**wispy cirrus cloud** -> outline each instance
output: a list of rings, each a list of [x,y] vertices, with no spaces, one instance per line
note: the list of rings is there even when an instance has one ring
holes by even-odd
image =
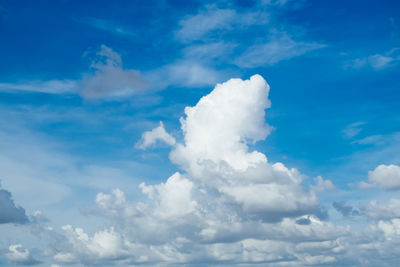
[[[362,130],[362,126],[366,124],[367,123],[363,122],[359,121],[361,122],[355,122],[347,126],[342,131],[343,136],[346,138],[352,138],[358,135]]]
[[[252,25],[261,25],[269,23],[269,13],[254,11],[240,13],[236,10],[227,8],[227,9],[218,8],[214,5],[209,5],[201,9],[197,14],[183,18],[180,22],[180,29],[175,32],[175,37],[179,40],[187,43],[190,42],[205,38],[209,35],[216,34],[220,31],[227,31],[240,28],[246,28]]]
[[[86,24],[92,27],[97,29],[115,34],[124,36],[131,37],[135,36],[135,33],[131,30],[124,26],[120,25],[119,24],[109,20],[91,17],[85,17],[80,19],[76,19],[76,21]]]
[[[6,83],[0,83],[0,90],[4,92],[20,91],[25,92],[34,92],[54,94],[74,94],[79,92],[79,85],[77,81],[73,80],[51,80],[47,81],[30,81],[26,82]]]
[[[296,57],[300,56],[314,50],[320,49],[326,46],[326,45],[314,42],[295,41],[286,33],[280,33],[277,37],[273,37],[265,43],[252,45],[245,50],[243,54],[236,58],[235,64],[241,67],[251,68],[255,67],[275,65],[276,63]]]
[[[345,68],[350,68],[359,69],[367,67],[371,68],[375,70],[380,70],[395,66],[400,61],[400,57],[399,53],[400,49],[396,47],[382,54],[373,54],[368,56],[356,58],[349,61],[345,64]]]
[[[183,42],[186,46],[184,49],[184,60],[195,58],[197,54],[202,54],[200,61],[205,62],[219,61],[217,63],[234,64],[241,68],[269,67],[282,61],[303,55],[314,50],[321,49],[327,45],[321,43],[304,40],[298,35],[295,39],[289,31],[280,30],[276,30],[276,20],[271,21],[270,17],[275,17],[274,12],[278,12],[277,7],[284,7],[291,1],[270,1],[263,3],[259,3],[254,7],[249,10],[238,12],[237,10],[228,8],[219,8],[214,5],[206,6],[200,9],[197,14],[184,17],[180,22],[180,28],[174,33],[177,40]],[[252,36],[243,43],[243,36],[246,36],[246,30],[256,28],[260,31],[259,27],[269,25],[263,31],[262,35],[252,40]],[[218,53],[218,57],[214,56]]]

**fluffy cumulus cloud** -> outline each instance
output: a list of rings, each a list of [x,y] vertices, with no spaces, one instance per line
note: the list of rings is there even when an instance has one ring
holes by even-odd
[[[176,141],[174,137],[167,133],[162,122],[160,122],[160,125],[150,131],[147,131],[143,133],[141,139],[135,146],[136,147],[140,149],[144,149],[150,146],[155,144],[158,140],[172,146],[173,145],[174,145]]]
[[[139,187],[144,196],[136,202],[130,202],[121,189],[97,194],[92,214],[107,220],[109,224],[104,229],[92,232],[76,226],[65,225],[60,232],[46,226],[39,213],[32,215],[32,230],[50,244],[46,254],[52,258],[53,263],[59,265],[72,264],[118,266],[140,265],[161,266],[191,265],[210,266],[218,265],[305,266],[376,266],[383,262],[389,267],[399,261],[398,255],[400,242],[399,204],[396,198],[386,205],[372,202],[359,210],[340,202],[335,202],[333,206],[347,218],[357,215],[370,217],[371,223],[364,229],[357,231],[342,223],[338,226],[329,220],[326,210],[318,198],[325,190],[336,190],[331,181],[318,177],[308,186],[299,170],[289,168],[280,162],[270,162],[262,152],[254,150],[251,145],[266,138],[272,129],[265,121],[266,110],[270,107],[268,83],[260,76],[255,74],[249,80],[233,79],[217,85],[212,92],[200,99],[196,105],[185,108],[184,115],[180,120],[183,140],[173,145],[169,158],[181,168],[160,184],[141,183]],[[147,144],[167,134],[161,123],[160,126],[149,132]],[[26,250],[17,250],[26,256]]]
[[[363,209],[365,209],[365,214],[369,217],[375,219],[393,219],[400,218],[400,199],[391,198],[388,204],[378,204],[376,200],[371,201],[367,207]]]
[[[369,172],[368,175],[369,181],[373,184],[370,184],[371,186],[376,185],[388,190],[399,190],[400,188],[400,166],[394,165],[393,164],[389,165],[382,165],[384,164],[377,166],[374,170]],[[368,186],[368,184],[364,183],[364,185]]]
[[[25,213],[25,211],[22,207],[15,205],[14,201],[10,192],[6,190],[1,188],[1,184],[0,187],[0,224],[11,223],[20,224],[27,223],[28,219]]]

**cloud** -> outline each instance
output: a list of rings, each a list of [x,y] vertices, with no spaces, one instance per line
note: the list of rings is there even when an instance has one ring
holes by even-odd
[[[9,252],[5,254],[5,257],[12,263],[19,265],[36,265],[42,263],[39,261],[34,259],[31,255],[28,249],[23,249],[21,244],[16,244],[14,245],[10,245],[8,251],[9,249]]]
[[[219,42],[214,42],[202,44],[195,44],[184,48],[183,51],[184,58],[188,60],[192,60],[196,62],[205,62],[207,63],[212,62],[215,60],[220,60],[222,59],[227,60],[229,54],[233,52],[234,48],[238,46],[238,44],[223,42],[225,41],[217,41]]]
[[[175,37],[182,42],[189,42],[201,39],[210,34],[223,30],[229,30],[235,27],[245,27],[256,24],[260,25],[269,23],[269,17],[267,13],[259,12],[251,12],[239,13],[235,10],[231,9],[223,9],[217,8],[213,5],[209,5],[198,12],[198,14],[186,17],[180,21],[180,29],[175,33]]]
[[[344,129],[343,128],[342,132],[345,138],[352,138],[356,136],[362,131],[362,127],[360,126],[367,124],[364,122],[356,122],[349,125]]]
[[[364,208],[364,212],[368,217],[379,220],[384,220],[391,219],[400,218],[400,199],[392,198],[387,205],[384,205],[378,204],[376,200],[372,200],[367,207]]]
[[[278,36],[272,37],[268,42],[260,44],[255,44],[249,47],[235,60],[235,64],[241,67],[250,68],[273,65],[281,61],[290,59],[294,57],[300,56],[308,52],[325,47],[325,45],[313,42],[309,42],[297,41],[293,40],[287,33],[283,33]]]
[[[400,61],[399,48],[394,48],[383,54],[375,54],[364,57],[356,58],[350,61],[345,64],[345,68],[350,68],[359,69],[365,67],[369,67],[375,70],[379,70],[394,66],[396,64]]]
[[[85,98],[91,99],[114,98],[126,97],[129,96],[142,93],[144,89],[149,88],[149,83],[142,77],[138,71],[134,70],[126,70],[122,68],[122,61],[120,55],[105,45],[101,45],[101,49],[96,54],[96,56],[91,65],[91,68],[95,71],[94,74],[85,74],[82,80],[82,88],[81,95]]]
[[[199,12],[199,14],[185,18],[180,23],[181,29],[176,32],[176,38],[182,41],[191,41],[199,39],[203,37],[207,33],[213,30],[223,29],[229,27],[231,22],[235,17],[236,13],[234,10],[226,9],[220,9],[212,8],[211,10],[209,9]]]
[[[387,136],[381,135],[372,135],[356,140],[352,141],[351,144],[369,145],[371,144],[378,145],[384,144],[387,140]]]
[[[136,143],[135,147],[141,149],[145,149],[150,146],[154,145],[158,140],[163,142],[171,146],[173,146],[176,142],[175,138],[166,132],[166,131],[162,122],[160,120],[160,125],[150,131],[147,131],[143,133],[141,139]]]
[[[396,190],[400,189],[400,166],[395,165],[391,164],[392,165],[385,165],[384,164],[377,166],[373,171],[369,171],[368,176],[369,181],[385,189],[390,190]]]
[[[255,142],[264,139],[272,129],[264,122],[265,109],[270,107],[270,101],[268,100],[269,86],[260,75],[255,75],[250,80],[244,81],[237,79],[232,79],[225,83],[217,85],[213,91],[208,95],[200,99],[196,106],[185,108],[186,119],[181,119],[181,127],[185,137],[185,145],[178,144],[176,148],[171,154],[171,159],[175,162],[180,164],[186,170],[191,170],[196,168],[196,166],[192,166],[207,160],[217,164],[221,162],[225,162],[231,167],[235,169],[246,169],[261,162],[266,162],[266,156],[256,151],[248,154],[246,142]]]
[[[362,67],[369,66],[373,68],[374,69],[381,69],[387,67],[394,59],[390,57],[385,56],[378,54],[374,54],[376,55],[372,55],[365,58],[356,58],[346,65],[348,67],[352,67],[357,69]]]
[[[386,237],[390,239],[395,238],[399,235],[400,235],[400,219],[393,219],[389,221],[379,221],[378,226],[379,229],[384,233]]]
[[[149,71],[145,74],[146,80],[151,80],[153,85],[158,88],[164,88],[173,85],[173,86],[196,87],[211,86],[223,80],[227,76],[226,71],[218,69],[217,66],[222,63],[226,62],[236,46],[235,44],[219,41],[217,42],[196,44],[185,47],[182,51],[182,57],[174,62],[157,69]]]
[[[10,223],[21,224],[27,223],[29,221],[25,213],[25,212],[24,208],[15,205],[14,201],[10,192],[0,187],[0,224]]]
[[[134,36],[135,34],[130,30],[113,22],[107,20],[96,18],[91,17],[88,17],[77,20],[78,21],[100,30],[124,36]]]
[[[194,87],[208,86],[212,85],[221,80],[221,73],[215,70],[215,69],[200,62],[193,61],[192,59],[182,59],[158,69],[150,71],[144,75],[149,80],[158,88],[164,88],[173,85],[177,86]]]
[[[398,260],[398,248],[400,244],[398,216],[398,199],[393,199],[387,204],[372,202],[368,206],[356,209],[340,201],[333,202],[333,207],[345,216],[364,215],[373,219],[363,230],[327,220],[329,210],[320,203],[318,197],[322,192],[336,188],[331,181],[317,177],[311,185],[298,170],[289,168],[279,162],[269,162],[266,155],[254,149],[252,145],[268,136],[272,128],[265,121],[266,109],[270,108],[269,86],[261,76],[255,75],[248,80],[232,79],[217,85],[211,92],[200,99],[197,104],[185,108],[184,116],[180,119],[183,139],[172,147],[170,158],[181,169],[159,184],[140,183],[139,188],[144,195],[133,202],[121,189],[98,193],[90,214],[98,217],[95,221],[102,221],[105,226],[97,230],[66,224],[58,231],[46,226],[47,219],[38,211],[31,216],[31,231],[49,244],[45,253],[56,264],[69,264],[117,266],[144,265],[247,265],[257,264],[261,265],[316,266],[326,265],[337,266],[376,266],[383,262],[394,266]],[[18,248],[22,254],[26,255],[25,250]]]
[[[93,263],[100,262],[104,259],[117,260],[128,256],[127,251],[124,251],[125,244],[122,236],[115,232],[113,228],[108,229],[95,233],[91,238],[80,228],[74,228],[68,224],[62,227],[68,240],[72,246],[74,251],[79,253],[76,255],[66,252],[61,252],[54,255],[54,260],[60,263],[75,263],[79,258],[80,260],[85,259]]]
[[[124,69],[122,65],[122,60],[120,55],[105,45],[101,45],[99,50],[95,53],[95,56],[91,63],[89,72],[82,74],[82,80],[61,80],[39,81],[34,81],[10,83],[0,83],[0,91],[25,91],[46,93],[53,94],[78,94],[87,99],[117,100],[135,95],[144,94],[151,84],[141,76],[139,71],[131,69]]]
[[[19,83],[0,83],[0,91],[21,91],[45,93],[54,94],[70,94],[77,93],[79,89],[78,82],[73,80],[52,80],[48,81],[30,81],[26,83],[21,82]]]
[[[288,1],[268,1],[264,3],[258,3],[256,8],[254,8],[249,11],[239,12],[233,9],[222,9],[210,4],[204,8],[199,10],[197,14],[185,17],[180,22],[180,26],[179,30],[175,32],[175,37],[180,41],[190,45],[184,49],[185,58],[196,58],[198,53],[205,55],[199,59],[203,62],[205,59],[212,60],[216,54],[220,54],[217,59],[226,63],[234,64],[241,68],[252,68],[262,66],[271,66],[283,60],[287,60],[304,54],[310,51],[325,47],[325,45],[315,42],[299,41],[293,40],[292,35],[287,32],[277,32],[273,30],[263,38],[251,43],[245,42],[246,46],[242,45],[243,41],[243,36],[247,34],[248,28],[268,24],[273,13],[271,8],[282,7],[287,6]],[[203,53],[203,51],[208,51],[211,53]],[[265,10],[268,5],[268,12]],[[242,50],[242,54],[237,54]]]
[[[212,92],[200,99],[196,105],[185,108],[185,117],[180,119],[184,140],[173,147],[170,157],[183,171],[172,174],[165,182],[153,185],[143,183],[139,186],[145,197],[137,202],[128,202],[123,191],[116,189],[109,193],[99,193],[96,197],[96,209],[91,213],[107,219],[112,225],[89,235],[81,227],[63,226],[64,241],[59,241],[52,254],[55,263],[108,264],[126,265],[133,264],[201,264],[230,262],[235,263],[249,263],[294,261],[298,265],[313,263],[335,262],[335,258],[330,255],[310,255],[304,252],[295,253],[295,244],[299,242],[319,242],[336,239],[349,233],[346,228],[335,226],[328,222],[315,194],[316,188],[332,188],[332,183],[319,178],[314,189],[303,186],[302,175],[295,169],[290,169],[281,163],[269,163],[263,153],[250,150],[248,145],[266,138],[272,128],[265,123],[265,109],[270,107],[268,83],[260,76],[256,75],[247,80],[233,79],[216,86]]]
[[[311,186],[311,187],[314,191],[320,193],[329,190],[333,190],[336,188],[332,182],[333,181],[323,179],[321,176],[319,176],[314,179],[315,185]]]

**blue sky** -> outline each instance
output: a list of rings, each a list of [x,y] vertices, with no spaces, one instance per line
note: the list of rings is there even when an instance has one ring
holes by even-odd
[[[0,2],[0,199],[0,265],[75,266],[101,265],[108,266],[161,265],[203,265],[320,266],[391,266],[399,260],[400,230],[400,78],[400,4],[395,1],[366,1],[257,0],[217,1],[9,1]]]

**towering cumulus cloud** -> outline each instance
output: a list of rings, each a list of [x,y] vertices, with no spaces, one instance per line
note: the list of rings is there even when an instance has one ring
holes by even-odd
[[[313,256],[306,253],[307,248],[302,248],[303,252],[295,252],[297,243],[305,242],[331,242],[348,232],[347,228],[335,227],[325,220],[313,188],[308,189],[303,186],[301,176],[296,169],[289,169],[281,163],[269,163],[263,153],[250,150],[247,145],[266,138],[271,129],[265,122],[265,110],[271,106],[268,98],[269,86],[261,76],[255,75],[248,80],[232,79],[222,84],[218,84],[210,94],[204,97],[193,107],[185,108],[185,117],[180,119],[184,138],[183,143],[175,144],[170,155],[171,160],[182,168],[182,172],[176,172],[163,183],[153,185],[139,184],[147,199],[138,203],[127,203],[123,191],[116,189],[110,194],[98,193],[96,200],[100,215],[110,219],[111,227],[95,234],[91,237],[80,228],[65,226],[66,244],[60,244],[63,249],[55,248],[54,260],[58,263],[86,263],[115,262],[119,264],[152,263],[160,262],[167,264],[192,263],[198,264],[231,262],[239,263],[294,262],[298,263],[311,262],[318,264],[334,261],[333,256]],[[337,245],[331,243],[332,250]]]
[[[315,195],[304,191],[301,185],[301,179],[296,170],[289,170],[282,163],[269,164],[265,155],[257,151],[249,151],[247,144],[264,139],[270,133],[270,128],[265,122],[265,109],[270,107],[270,102],[268,98],[269,87],[265,80],[259,75],[255,75],[248,80],[232,79],[225,83],[217,85],[211,93],[200,100],[196,106],[185,108],[186,118],[181,119],[182,128],[185,143],[177,145],[171,153],[171,159],[182,167],[192,179],[207,189],[216,191],[219,195],[219,201],[236,207],[238,212],[260,216],[264,220],[270,221],[280,220],[286,216],[300,215],[306,212],[311,212],[317,205]]]

